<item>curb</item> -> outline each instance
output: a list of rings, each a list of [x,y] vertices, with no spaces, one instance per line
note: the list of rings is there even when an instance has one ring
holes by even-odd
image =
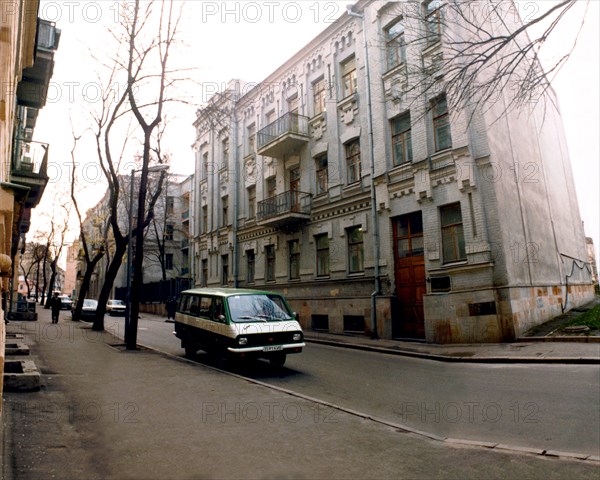
[[[518,364],[600,364],[600,358],[596,357],[504,357],[500,356],[490,357],[480,357],[452,356],[418,352],[359,344],[356,344],[331,340],[316,339],[305,336],[305,341],[313,343],[331,346],[396,355],[452,363],[493,363]]]

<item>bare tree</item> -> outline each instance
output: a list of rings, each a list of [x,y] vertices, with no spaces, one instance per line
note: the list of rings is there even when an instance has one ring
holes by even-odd
[[[143,45],[142,38],[152,16],[150,5],[136,0],[133,9],[133,18],[127,29],[129,46],[127,68],[128,79],[127,84],[128,100],[136,120],[143,133],[143,148],[139,190],[137,202],[137,219],[135,231],[135,256],[133,260],[133,278],[130,302],[129,322],[126,326],[125,339],[127,349],[135,349],[137,342],[137,329],[141,291],[143,280],[142,272],[144,244],[144,231],[153,216],[153,209],[161,190],[165,175],[163,171],[158,182],[158,187],[146,214],[146,204],[148,173],[152,150],[153,134],[163,119],[163,109],[166,99],[166,89],[173,83],[169,78],[168,62],[170,51],[175,40],[180,16],[174,11],[173,2],[161,2],[157,30],[149,44]],[[150,53],[156,54],[157,69],[154,78],[155,82],[149,84],[146,77],[139,75],[148,59]],[[140,103],[136,95],[141,88],[148,94],[153,91],[152,97],[156,99],[151,105]],[[157,159],[162,164],[162,158]]]
[[[88,245],[88,237],[81,212],[79,208],[76,192],[76,168],[75,153],[78,141],[81,137],[76,136],[73,131],[73,146],[71,150],[72,167],[71,172],[71,198],[80,226],[80,240],[83,252],[83,259],[85,263],[85,270],[84,274],[77,297],[77,302],[72,314],[72,319],[76,321],[80,318],[83,302],[87,294],[89,287],[91,278],[96,266],[105,254],[105,244],[93,245]]]
[[[511,112],[550,99],[546,94],[553,78],[567,61],[575,46],[586,17],[583,13],[578,31],[572,32],[572,38],[564,42],[564,51],[553,61],[542,68],[539,55],[542,48],[568,14],[573,11],[578,0],[564,0],[539,4],[534,2],[519,13],[519,4],[511,0],[434,0],[426,2],[398,2],[386,12],[383,22],[398,22],[385,29],[379,42],[386,53],[392,86],[387,92],[389,99],[415,105],[424,94],[432,95],[442,91],[446,92],[451,105],[471,112],[471,119],[474,112],[484,113],[493,108],[497,119]]]

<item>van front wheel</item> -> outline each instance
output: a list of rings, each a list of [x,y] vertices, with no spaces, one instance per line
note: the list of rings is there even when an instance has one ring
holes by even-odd
[[[269,360],[272,365],[277,367],[281,367],[285,364],[286,360],[286,354],[284,353],[280,353],[270,356]]]

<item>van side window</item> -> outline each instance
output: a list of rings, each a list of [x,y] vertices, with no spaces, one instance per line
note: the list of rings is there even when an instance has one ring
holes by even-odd
[[[215,298],[214,301],[214,306],[213,319],[218,322],[224,322],[224,320],[221,320],[220,317],[222,314],[224,317],[225,313],[223,304],[223,300],[220,298]]]
[[[211,314],[212,298],[210,297],[203,296],[201,298],[199,311],[199,315],[202,317],[210,318]]]
[[[192,296],[190,300],[189,306],[188,310],[190,315],[198,316],[200,311],[199,305],[200,297],[196,296]]]

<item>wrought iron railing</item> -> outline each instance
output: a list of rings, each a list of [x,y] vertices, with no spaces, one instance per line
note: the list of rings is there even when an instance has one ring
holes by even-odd
[[[311,204],[311,194],[309,193],[291,190],[275,196],[257,203],[257,219],[259,221],[286,214],[290,214],[297,213],[306,215],[310,214]]]
[[[293,112],[289,112],[280,117],[276,120],[260,130],[257,135],[257,145],[259,149],[274,141],[285,134],[292,133],[305,136],[308,136],[308,117],[303,116]]]

